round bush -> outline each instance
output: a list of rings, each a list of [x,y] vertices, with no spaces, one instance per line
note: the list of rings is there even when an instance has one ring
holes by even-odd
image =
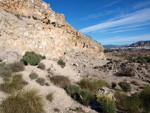
[[[106,96],[101,96],[103,97],[99,97],[97,100],[97,101],[99,104],[100,109],[102,112],[103,113],[116,113],[116,109],[115,102],[108,97]]]
[[[119,82],[118,85],[126,92],[131,91],[131,85],[129,83],[125,82]]]
[[[114,89],[115,88],[117,84],[114,82],[112,82],[112,88]]]
[[[79,100],[79,87],[74,85],[69,85],[66,89],[66,91],[70,97],[71,96],[74,100]]]
[[[81,90],[80,93],[81,100],[80,101],[82,104],[87,106],[93,102],[94,102],[95,98],[94,94],[86,90]]]
[[[26,52],[24,56],[23,56],[21,60],[24,64],[28,65],[26,64],[34,65],[38,65],[41,59],[42,59],[46,58],[42,56],[34,53],[35,52]]]

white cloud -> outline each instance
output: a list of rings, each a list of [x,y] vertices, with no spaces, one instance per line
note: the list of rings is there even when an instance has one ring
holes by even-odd
[[[96,9],[97,10],[104,9],[102,8],[107,8],[116,4],[117,4],[123,0],[117,0],[115,1],[114,1],[108,4]]]
[[[91,26],[81,29],[80,30],[81,32],[86,33],[99,30],[105,30],[111,28],[117,27],[121,27],[129,25],[141,25],[145,23],[150,22],[150,15],[149,11],[150,13],[150,8],[148,8],[141,10],[137,11],[134,13],[127,14],[121,17],[118,17],[118,19],[113,19],[110,21],[109,21],[95,25]]]
[[[101,12],[94,14],[88,15],[77,20],[79,21],[88,20],[97,18],[108,15],[115,13],[120,10],[118,9],[114,9],[116,10],[106,11]]]
[[[111,38],[108,38],[104,40],[105,39],[103,39],[98,42],[101,42],[103,44],[107,44],[118,43],[118,44],[123,42],[126,43],[124,42],[135,41],[139,41],[143,40],[141,41],[146,40],[150,40],[150,34],[147,34],[143,35],[135,36],[129,37],[125,37],[119,36]]]

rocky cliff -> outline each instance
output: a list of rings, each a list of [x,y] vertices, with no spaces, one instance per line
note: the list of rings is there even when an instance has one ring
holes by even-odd
[[[65,21],[65,15],[56,13],[50,8],[50,4],[45,3],[41,0],[0,0],[0,49],[5,51],[13,51],[19,53],[20,56],[24,54],[27,51],[33,51],[39,54],[44,55],[48,58],[58,58],[58,57],[63,55],[64,53],[72,50],[84,52],[85,54],[89,54],[92,55],[101,59],[105,59],[105,57],[103,51],[104,50],[102,45],[95,41],[90,37],[83,34],[74,28]]]

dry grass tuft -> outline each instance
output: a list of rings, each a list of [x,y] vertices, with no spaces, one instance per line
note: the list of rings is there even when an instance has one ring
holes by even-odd
[[[27,91],[23,91],[18,93],[19,94],[13,95],[12,95],[6,98],[7,99],[3,101],[1,106],[2,108],[2,113],[44,113],[43,105],[43,101],[41,96],[39,95],[37,90],[31,90]]]

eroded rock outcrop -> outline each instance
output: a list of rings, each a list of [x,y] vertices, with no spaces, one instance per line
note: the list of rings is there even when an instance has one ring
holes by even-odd
[[[94,57],[98,57],[102,59],[106,59],[103,52],[104,50],[102,45],[95,41],[90,37],[86,36],[74,28],[65,21],[65,15],[56,13],[49,7],[50,5],[46,3],[41,0],[0,0],[0,46],[3,50],[8,51],[15,51],[22,55],[27,51],[33,51],[39,54],[44,55],[48,58],[58,58],[58,57],[63,55],[66,51],[71,51],[72,49],[77,51],[81,51],[87,54],[93,55]]]

